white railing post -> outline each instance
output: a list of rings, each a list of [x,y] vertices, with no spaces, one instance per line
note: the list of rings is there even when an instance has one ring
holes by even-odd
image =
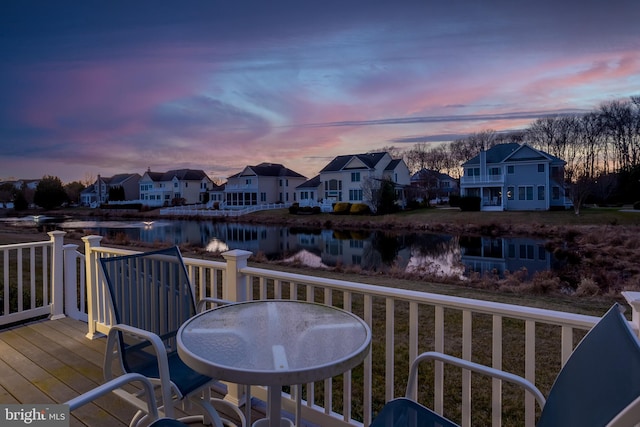
[[[96,253],[91,250],[95,247],[99,247],[103,236],[90,235],[81,238],[85,243],[85,254],[86,282],[88,327],[87,338],[92,339],[97,338],[99,335],[96,330],[96,324],[98,320],[95,316],[98,312],[97,301],[97,297],[99,278],[98,260]]]
[[[48,233],[51,239],[52,245],[51,276],[52,293],[51,302],[51,313],[50,317],[52,320],[65,317],[64,312],[64,277],[63,273],[64,269],[64,257],[63,253],[64,235],[67,233],[63,231],[53,231]]]
[[[227,264],[226,269],[226,280],[223,284],[223,298],[232,301],[246,301],[250,295],[247,281],[245,276],[239,272],[241,269],[247,266],[247,260],[252,254],[252,252],[243,250],[231,250],[221,254],[225,259]]]
[[[252,255],[252,252],[241,250],[232,250],[220,254],[226,259],[226,279],[223,283],[223,298],[232,301],[246,301],[249,296],[246,277],[240,273],[240,269],[246,267],[248,258]],[[244,386],[229,383],[227,386],[228,390],[225,399],[238,406],[252,404],[246,401],[246,396],[244,396]]]
[[[79,246],[75,244],[67,244],[63,246],[64,254],[64,311],[66,315],[74,319],[79,320],[82,318],[81,312],[79,309],[79,295],[77,261],[77,250]]]

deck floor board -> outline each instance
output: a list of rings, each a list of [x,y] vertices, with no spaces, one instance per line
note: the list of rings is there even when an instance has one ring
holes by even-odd
[[[44,320],[6,329],[0,331],[0,403],[62,403],[80,394],[90,390],[103,382],[102,366],[106,339],[102,338],[91,340],[86,337],[87,324],[67,318],[57,320]],[[135,412],[134,408],[115,395],[110,394],[72,412],[71,426],[107,427],[127,425]],[[253,421],[264,417],[264,413],[253,410],[252,415]],[[203,424],[191,424],[197,426]]]

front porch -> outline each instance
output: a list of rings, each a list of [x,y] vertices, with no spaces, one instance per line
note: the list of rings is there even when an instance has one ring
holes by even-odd
[[[594,325],[598,317],[414,291],[288,273],[248,266],[249,252],[233,250],[224,254],[225,262],[184,258],[197,295],[238,301],[261,299],[297,299],[333,305],[355,313],[371,326],[373,337],[372,353],[361,366],[338,377],[303,386],[302,405],[297,414],[297,425],[344,426],[367,426],[385,402],[404,393],[410,361],[423,351],[441,351],[523,375],[546,392],[559,369],[585,331]],[[82,253],[77,245],[64,245],[64,232],[50,232],[50,241],[1,246],[3,297],[0,326],[46,315],[53,319],[25,324],[0,331],[0,403],[39,403],[62,402],[99,384],[102,380],[103,334],[111,325],[111,315],[104,302],[104,284],[98,269],[98,258],[133,252],[100,245],[101,236],[86,236]],[[420,379],[419,397],[422,402],[464,425],[512,425],[515,418],[518,425],[533,426],[539,412],[532,397],[499,382],[474,377],[468,372],[451,371],[438,363],[425,368],[425,377]],[[105,421],[104,425],[127,424],[129,408],[112,397],[105,399],[101,412],[87,410],[76,414],[75,425],[102,425],[99,420],[90,417],[100,414],[113,423]],[[640,322],[638,293],[626,293],[636,329]],[[296,399],[284,393],[283,409],[296,415]],[[240,402],[239,387],[230,386],[227,399]],[[251,392],[257,399],[266,400],[266,390],[255,386]],[[256,418],[264,415],[258,410],[252,412]]]

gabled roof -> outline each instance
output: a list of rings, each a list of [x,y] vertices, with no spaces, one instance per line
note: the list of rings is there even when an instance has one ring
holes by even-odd
[[[97,190],[95,188],[95,184],[90,184],[90,185],[85,188],[85,189],[81,191],[81,194],[86,194],[93,193]]]
[[[496,164],[510,161],[541,160],[549,160],[554,163],[565,163],[563,160],[542,151],[529,146],[528,144],[510,143],[503,144],[499,144],[492,147],[485,152],[487,164]],[[478,155],[464,163],[463,166],[480,164],[480,153]],[[525,149],[530,151],[532,155],[516,157],[517,152],[523,153]]]
[[[374,169],[377,164],[387,153],[385,152],[379,152],[375,153],[360,154],[348,155],[342,155],[336,157],[319,172],[333,172],[345,169],[348,164],[354,160],[360,161],[367,168]]]
[[[296,189],[310,188],[314,188],[314,189],[320,186],[321,184],[320,175],[317,175],[312,178],[297,186]]]
[[[411,181],[418,181],[430,178],[435,178],[441,181],[445,181],[449,180],[454,181],[454,179],[450,175],[433,170],[424,168],[414,173],[411,177]]]
[[[183,169],[179,169],[177,170],[172,170],[165,172],[154,172],[148,171],[145,173],[152,181],[159,182],[165,182],[170,181],[174,179],[174,177],[182,181],[200,181],[205,178],[209,178],[203,170]]]
[[[395,169],[402,160],[400,159],[394,159],[386,166],[385,171],[391,171]]]
[[[203,170],[183,169],[173,170],[166,172],[163,176],[162,181],[171,181],[174,177],[182,181],[200,181],[207,176]]]
[[[249,169],[257,176],[284,177],[301,178],[305,178],[304,176],[290,169],[285,167],[281,164],[273,163],[268,163],[264,162],[257,165],[251,166],[247,166],[243,171],[236,174],[230,176],[230,178],[233,178],[247,175],[243,175],[246,170]]]
[[[132,174],[118,174],[111,177],[106,178],[101,176],[101,180],[108,184],[112,186],[121,184],[130,179],[135,177],[140,178],[140,175],[136,173]]]

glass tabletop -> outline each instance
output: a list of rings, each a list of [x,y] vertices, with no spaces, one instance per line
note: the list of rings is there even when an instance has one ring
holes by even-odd
[[[301,384],[335,376],[352,368],[364,360],[368,352],[371,339],[370,329],[366,323],[354,314],[330,306],[300,301],[278,300],[262,300],[227,305],[197,315],[183,325],[178,334],[178,350],[181,357],[192,368],[216,378],[243,384],[272,385]]]

